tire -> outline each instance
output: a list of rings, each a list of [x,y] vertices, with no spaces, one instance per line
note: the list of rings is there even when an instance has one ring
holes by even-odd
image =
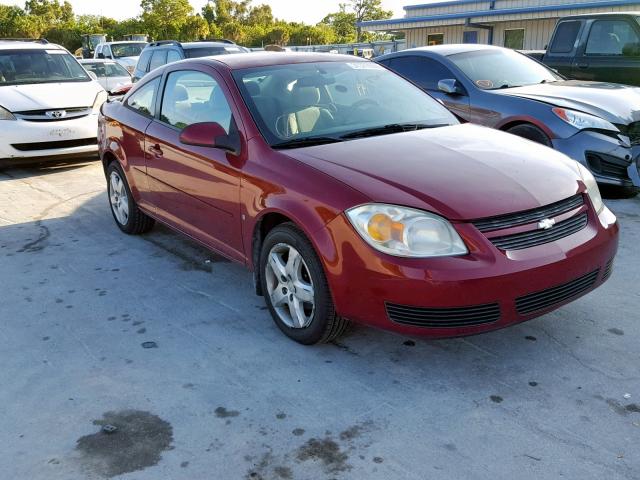
[[[640,188],[636,187],[625,187],[606,184],[599,184],[599,188],[603,198],[608,199],[628,199],[636,197],[640,192]]]
[[[506,130],[507,132],[527,139],[546,146],[548,147],[552,147],[552,143],[546,133],[539,128],[533,125],[529,124],[520,124],[522,125],[517,125]]]
[[[345,332],[349,322],[336,314],[331,294],[322,265],[312,245],[301,230],[292,223],[284,223],[271,230],[262,244],[259,263],[261,284],[267,306],[278,328],[290,338],[304,345],[330,342]],[[305,299],[312,298],[312,303]]]
[[[155,221],[139,209],[133,197],[123,170],[117,161],[112,161],[107,168],[107,191],[111,212],[116,223],[122,232],[132,235],[142,234],[149,231],[153,226]],[[123,214],[126,210],[126,216]]]

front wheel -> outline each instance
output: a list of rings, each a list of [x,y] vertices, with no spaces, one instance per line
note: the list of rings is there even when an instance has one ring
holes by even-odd
[[[520,124],[522,125],[517,125],[506,130],[507,132],[527,139],[546,146],[548,147],[552,147],[551,141],[544,131],[537,127],[533,125],[529,124]]]
[[[332,341],[344,332],[349,322],[336,314],[329,287],[320,261],[312,245],[303,233],[294,224],[286,223],[278,226],[269,232],[262,245],[260,260],[261,281],[266,303],[276,324],[285,335],[298,342],[307,345]]]

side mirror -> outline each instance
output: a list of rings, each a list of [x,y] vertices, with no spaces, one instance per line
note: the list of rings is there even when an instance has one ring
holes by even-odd
[[[229,151],[233,153],[238,153],[240,149],[239,137],[237,133],[228,134],[221,125],[215,122],[203,122],[190,125],[184,128],[180,134],[179,139],[182,144],[205,147],[218,148]]]
[[[98,59],[104,59],[105,57],[103,53],[98,53],[97,56]]]
[[[464,89],[460,83],[455,79],[443,79],[438,82],[438,89],[443,92],[450,95],[464,95],[465,93]]]
[[[88,71],[87,73],[91,79],[95,81],[99,79],[98,78],[97,75],[93,72],[92,71]]]

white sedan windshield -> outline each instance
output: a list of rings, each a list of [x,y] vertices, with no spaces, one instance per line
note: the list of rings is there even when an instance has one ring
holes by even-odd
[[[0,85],[12,85],[87,81],[91,80],[86,72],[70,54],[62,50],[18,50],[0,50]]]

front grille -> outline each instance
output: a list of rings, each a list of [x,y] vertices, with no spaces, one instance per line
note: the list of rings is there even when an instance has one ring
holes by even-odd
[[[525,315],[548,308],[577,296],[589,289],[593,286],[598,276],[599,269],[564,284],[537,292],[518,297],[516,300],[516,310],[521,315]]]
[[[480,325],[496,322],[500,319],[500,306],[496,303],[464,307],[437,308],[410,306],[387,303],[386,308],[389,318],[396,323],[414,326],[442,328],[465,327]]]
[[[92,107],[75,107],[71,108],[48,109],[38,110],[34,110],[17,112],[13,112],[16,118],[27,121],[38,122],[62,121],[80,118],[89,115],[92,111]],[[61,110],[65,111],[65,116],[61,118],[52,118],[47,116],[45,113],[56,110]]]
[[[610,276],[612,272],[614,259],[613,258],[609,260],[605,266],[602,277],[602,281],[603,281],[607,280]]]
[[[588,222],[588,217],[586,212],[558,223],[546,230],[540,229],[504,236],[490,238],[490,241],[498,248],[504,250],[516,250],[523,249],[552,242],[576,233],[585,227]]]
[[[12,144],[12,147],[20,151],[33,151],[55,149],[69,148],[83,146],[93,145],[97,144],[97,140],[96,136],[91,138],[58,141],[40,142],[28,143]]]
[[[597,153],[587,152],[586,155],[587,164],[594,173],[605,176],[629,180],[628,169],[629,161],[608,155]]]
[[[490,217],[478,220],[472,223],[482,232],[486,232],[496,230],[509,228],[539,221],[540,220],[554,217],[580,207],[584,204],[584,199],[581,193],[568,198],[543,207],[538,208],[505,215]]]

